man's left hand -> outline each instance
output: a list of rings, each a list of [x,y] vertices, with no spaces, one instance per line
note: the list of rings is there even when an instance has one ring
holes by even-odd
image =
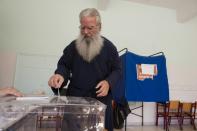
[[[96,89],[99,89],[95,92],[97,93],[97,97],[103,97],[107,95],[110,87],[109,88],[109,84],[108,81],[104,80],[102,81],[101,81],[97,84]]]

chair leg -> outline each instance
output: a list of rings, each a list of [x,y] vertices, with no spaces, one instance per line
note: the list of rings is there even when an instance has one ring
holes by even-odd
[[[194,115],[193,120],[194,126],[195,131],[196,129],[195,122],[196,116]],[[196,101],[196,103],[197,103],[197,102]]]
[[[166,117],[165,127],[166,131],[169,131],[169,117]]]
[[[169,131],[169,127],[168,122],[166,122],[165,129],[167,131]]]
[[[183,130],[182,124],[183,125],[184,116],[180,117],[178,117],[178,121],[180,129],[181,130]]]
[[[168,120],[168,125],[172,124],[171,123],[171,117],[169,117]]]
[[[167,117],[165,115],[163,120],[164,124],[163,122],[164,125],[164,129],[166,129]]]
[[[193,129],[196,130],[196,126],[194,122],[193,123]]]
[[[191,122],[193,126],[194,130],[196,130],[195,121],[196,120],[191,117]]]
[[[158,104],[156,102],[156,126],[158,126]]]
[[[158,115],[156,115],[156,126],[158,126]]]
[[[56,117],[56,131],[58,131],[59,125],[59,119],[57,115]]]
[[[196,129],[195,123],[194,122],[193,127],[195,131]]]

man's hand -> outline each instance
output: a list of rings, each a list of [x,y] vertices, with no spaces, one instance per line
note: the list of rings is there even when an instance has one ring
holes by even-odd
[[[64,82],[64,79],[61,75],[57,74],[53,74],[55,75],[51,76],[48,82],[48,84],[50,87],[59,88],[60,88],[63,82]]]
[[[110,87],[109,88],[109,84],[106,80],[102,80],[104,81],[99,82],[96,87],[96,89],[99,89],[95,92],[97,93],[97,97],[102,97],[107,95]]]

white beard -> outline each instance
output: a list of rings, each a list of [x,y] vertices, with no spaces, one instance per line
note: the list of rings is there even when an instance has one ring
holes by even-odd
[[[99,54],[102,48],[103,44],[103,38],[98,34],[92,37],[86,37],[83,35],[79,35],[78,39],[76,41],[76,48],[80,56],[82,56],[82,57],[85,61],[90,62]]]

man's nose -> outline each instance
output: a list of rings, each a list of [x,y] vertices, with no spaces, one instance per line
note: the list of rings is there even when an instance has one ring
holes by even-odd
[[[84,30],[85,35],[86,34],[90,33],[89,32],[89,31],[86,27]]]

